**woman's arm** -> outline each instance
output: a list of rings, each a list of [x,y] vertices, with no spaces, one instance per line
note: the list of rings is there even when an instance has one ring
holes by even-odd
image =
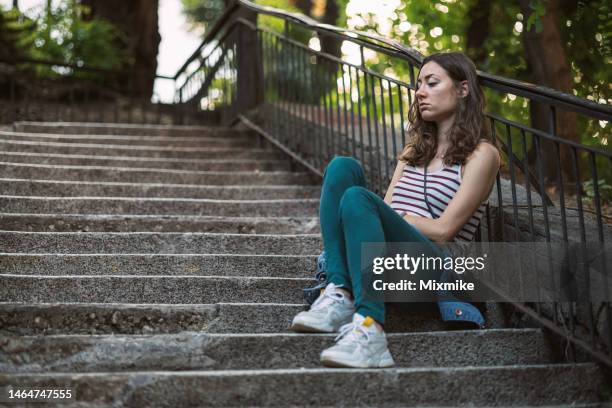
[[[385,204],[391,205],[392,200],[393,190],[397,181],[401,178],[405,164],[402,160],[398,160],[398,162],[391,181],[385,195],[384,200]]]
[[[493,186],[501,161],[498,151],[491,144],[482,142],[469,157],[465,166],[461,184],[456,194],[438,219],[430,219],[407,214],[404,218],[430,239],[437,242],[447,242],[453,239],[454,237],[468,221],[483,201],[487,199]]]

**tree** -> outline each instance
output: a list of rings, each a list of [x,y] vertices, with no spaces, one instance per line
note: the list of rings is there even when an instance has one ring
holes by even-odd
[[[0,8],[0,62],[13,64],[17,61],[23,59],[24,55],[24,48],[28,48],[32,46],[34,38],[34,33],[36,26],[35,22],[21,14],[18,9],[14,8],[10,10],[5,11]]]
[[[572,93],[573,83],[571,69],[559,26],[561,19],[558,0],[549,0],[538,5],[541,9],[538,22],[523,30],[523,44],[528,65],[532,74],[530,79],[535,83],[568,93]],[[561,111],[556,116],[555,131],[557,136],[580,143],[580,137],[577,130],[577,118],[576,113]],[[557,154],[554,143],[542,140],[542,148],[545,176],[549,181],[555,181],[558,177],[556,162]],[[533,127],[544,130],[551,131],[549,118],[550,112],[548,106],[532,101],[530,105],[531,115],[531,120]],[[574,180],[572,159],[569,149],[561,149],[560,154],[562,172],[565,180]],[[520,7],[527,21],[535,21],[532,17],[538,10],[527,0],[519,0]],[[535,152],[532,148],[531,161],[535,160]]]
[[[82,4],[90,8],[90,18],[98,18],[106,20],[119,28],[123,34],[120,46],[130,58],[126,60],[122,70],[121,77],[127,92],[133,96],[147,99],[151,97],[157,69],[157,57],[158,49],[161,39],[158,29],[158,0],[82,0]]]
[[[483,64],[487,57],[486,50],[483,46],[490,34],[490,26],[491,4],[490,0],[476,0],[469,8],[467,15],[471,17],[466,32],[466,52],[471,58],[477,66]]]
[[[479,69],[495,74],[538,84],[603,103],[612,103],[611,72],[607,67],[612,59],[610,48],[610,34],[612,30],[612,5],[606,0],[593,0],[588,3],[575,0],[519,0],[515,2],[496,0],[434,1],[413,0],[400,4],[393,15],[390,32],[380,32],[380,25],[374,16],[362,16],[362,24],[350,28],[376,31],[385,36],[397,39],[426,55],[438,51],[464,51],[476,62]],[[549,131],[549,110],[523,98],[487,90],[487,99],[490,111],[518,122]],[[566,139],[593,145],[608,146],[609,125],[561,111],[557,113],[557,135]],[[548,181],[557,181],[555,148],[543,146],[545,177]],[[382,59],[372,64],[378,70],[390,69],[398,76],[408,78],[407,70],[398,64]],[[565,181],[573,180],[573,162],[567,151],[561,151],[562,169]],[[529,158],[533,161],[535,155],[532,147]]]

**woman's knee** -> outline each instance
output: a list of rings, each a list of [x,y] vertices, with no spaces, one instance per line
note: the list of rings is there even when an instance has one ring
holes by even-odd
[[[364,187],[360,186],[354,186],[347,189],[342,196],[340,203],[340,215],[344,218],[349,215],[362,212],[366,209],[370,199],[371,192]]]
[[[343,156],[337,156],[329,162],[325,171],[325,179],[339,180],[349,178],[354,179],[361,178],[363,171],[360,162],[351,157]]]

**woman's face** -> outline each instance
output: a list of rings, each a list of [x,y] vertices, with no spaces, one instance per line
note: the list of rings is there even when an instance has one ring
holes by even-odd
[[[417,82],[417,90],[416,94],[418,106],[421,116],[425,121],[438,122],[452,116],[456,110],[458,103],[458,96],[456,87],[453,81],[444,69],[434,61],[430,61],[421,68]]]

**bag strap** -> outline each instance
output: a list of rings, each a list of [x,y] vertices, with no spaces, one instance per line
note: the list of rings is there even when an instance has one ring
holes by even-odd
[[[424,186],[424,199],[427,207],[433,219],[435,219],[439,218],[439,217],[435,215],[428,200],[427,193],[427,168],[429,163],[426,163],[426,164],[424,168],[424,172],[423,176],[424,178],[423,182]]]

